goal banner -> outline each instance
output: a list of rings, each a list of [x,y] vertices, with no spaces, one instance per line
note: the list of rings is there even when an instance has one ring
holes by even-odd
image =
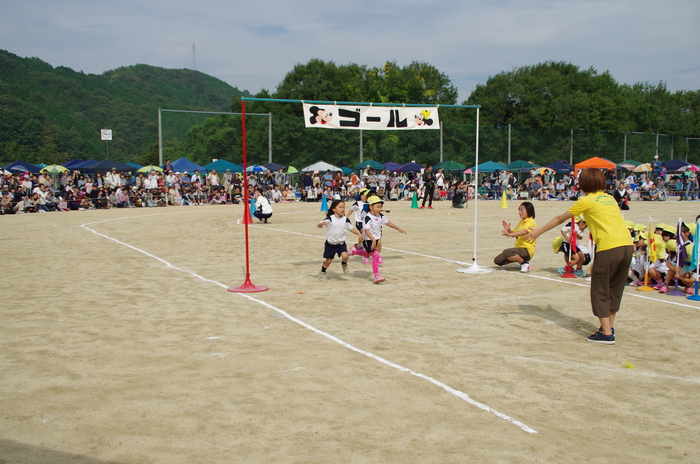
[[[396,107],[374,106],[320,105],[302,103],[303,106],[305,125],[308,128],[350,129],[375,130],[409,130],[440,129],[438,107]]]

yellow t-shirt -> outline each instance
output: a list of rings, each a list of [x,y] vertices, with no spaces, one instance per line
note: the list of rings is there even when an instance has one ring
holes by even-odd
[[[528,251],[531,259],[534,255],[535,249],[535,241],[526,241],[523,236],[516,237],[514,248],[526,248]],[[516,232],[527,228],[529,232],[530,231],[538,227],[534,219],[530,217],[525,219],[520,221],[514,230]]]
[[[630,234],[621,214],[617,203],[613,197],[601,191],[590,193],[585,196],[580,198],[570,207],[568,211],[575,216],[582,214],[590,230],[597,247],[597,251],[603,251],[617,247],[630,245]]]

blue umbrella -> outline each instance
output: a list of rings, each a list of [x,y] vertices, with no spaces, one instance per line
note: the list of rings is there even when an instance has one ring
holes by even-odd
[[[390,161],[385,163],[384,164],[385,168],[390,171],[395,172],[402,166],[401,164]]]
[[[286,166],[276,163],[271,162],[263,165],[265,167],[271,171],[279,171],[280,169],[284,169]]]
[[[252,165],[247,167],[246,172],[264,172],[269,170],[263,166],[256,165]]]
[[[424,167],[424,166],[414,162],[410,162],[403,165],[399,168],[396,170],[399,172],[418,172],[425,168]]]

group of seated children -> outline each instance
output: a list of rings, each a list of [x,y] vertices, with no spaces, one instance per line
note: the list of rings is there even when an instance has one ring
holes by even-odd
[[[688,294],[693,294],[695,282],[697,278],[696,269],[690,267],[690,261],[695,233],[696,223],[689,224],[681,223],[679,235],[677,225],[657,224],[654,231],[650,237],[646,227],[640,224],[634,224],[630,221],[626,221],[634,242],[635,250],[628,278],[631,286],[640,286],[647,285],[662,293],[666,293],[677,286],[682,291]]]

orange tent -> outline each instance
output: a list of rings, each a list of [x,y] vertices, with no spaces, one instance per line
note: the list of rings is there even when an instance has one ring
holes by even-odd
[[[603,158],[597,157],[591,158],[576,164],[574,167],[574,171],[577,172],[584,168],[598,168],[611,170],[615,170],[617,165],[613,162]]]

